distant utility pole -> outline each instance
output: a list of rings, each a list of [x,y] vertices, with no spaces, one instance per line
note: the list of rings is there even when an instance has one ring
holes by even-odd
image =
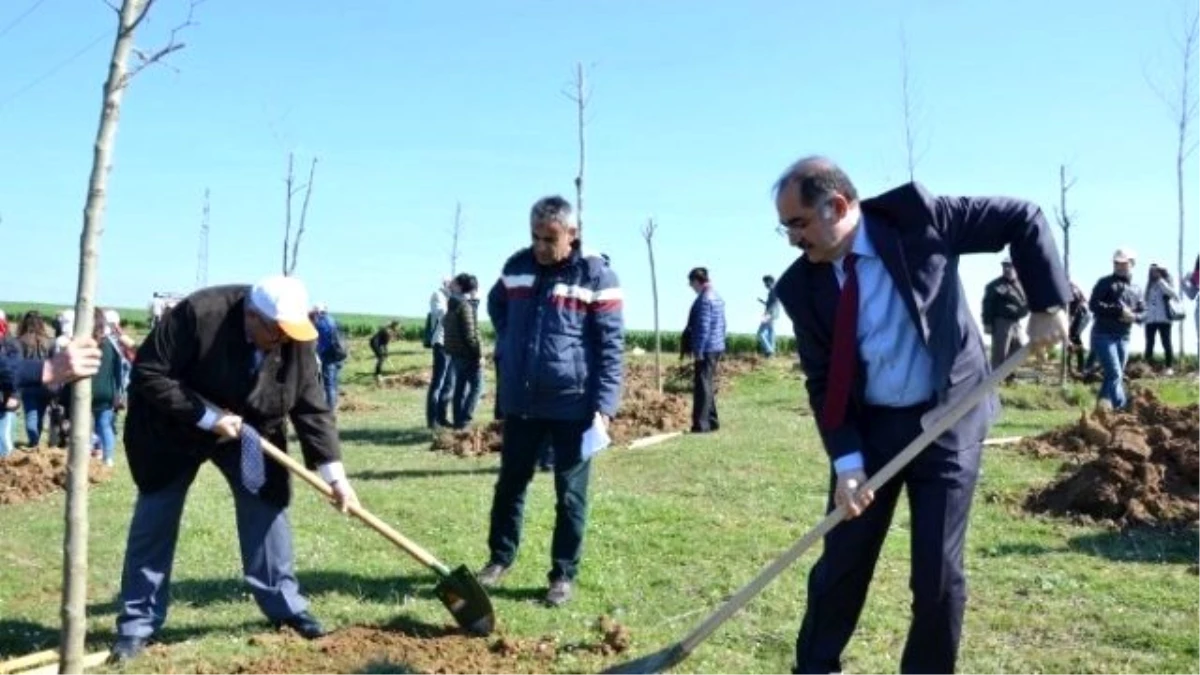
[[[208,272],[208,249],[210,214],[210,190],[206,188],[204,194],[204,199],[200,232],[196,280],[196,288],[203,288],[207,286]]]

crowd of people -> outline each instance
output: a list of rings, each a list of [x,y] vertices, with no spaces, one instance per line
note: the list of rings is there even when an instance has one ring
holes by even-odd
[[[1113,269],[1086,295],[1066,278],[1047,219],[1035,204],[1017,199],[934,196],[913,182],[864,200],[847,174],[830,159],[809,156],[788,167],[774,187],[780,234],[803,254],[778,278],[765,276],[758,344],[765,356],[776,354],[775,323],[783,312],[792,321],[799,363],[830,473],[828,508],[843,507],[847,520],[831,531],[808,579],[807,605],[796,640],[795,672],[835,672],[856,625],[900,492],[907,489],[910,506],[912,625],[900,662],[903,671],[954,672],[966,601],[965,538],[983,442],[999,408],[995,392],[983,398],[879,491],[864,489],[865,481],[922,432],[947,404],[966,396],[1024,340],[1043,350],[1069,338],[1083,370],[1082,331],[1092,322],[1090,360],[1105,372],[1100,395],[1117,408],[1126,404],[1120,381],[1133,325],[1146,325],[1148,359],[1159,339],[1172,368],[1171,322],[1178,320],[1180,296],[1167,269],[1151,264],[1145,292],[1132,281],[1137,256],[1123,248],[1113,256]],[[251,285],[215,286],[187,295],[160,317],[135,353],[115,314],[97,311],[92,337],[72,340],[69,315],[57,316],[51,329],[36,311],[24,316],[16,335],[3,334],[0,387],[8,420],[16,403],[25,409],[30,446],[36,446],[49,401],[68,399],[72,381],[92,376],[98,452],[111,463],[116,411],[127,407],[124,446],[137,491],[122,574],[114,660],[128,660],[140,653],[166,622],[175,545],[187,491],[200,466],[211,460],[233,492],[243,569],[255,600],[268,619],[311,639],[326,633],[301,592],[294,572],[287,470],[262,456],[265,441],[286,450],[285,420],[290,421],[306,464],[331,485],[334,507],[344,511],[359,503],[342,461],[337,431],[338,375],[349,353],[328,307],[310,304],[306,287],[295,277],[273,276]],[[526,490],[538,468],[553,472],[556,506],[544,603],[556,607],[571,600],[582,563],[592,459],[604,446],[622,397],[625,344],[622,289],[608,257],[584,250],[574,209],[562,196],[548,196],[534,202],[527,225],[531,243],[510,255],[482,302],[477,277],[463,272],[445,280],[432,296],[423,342],[433,353],[425,419],[428,427],[466,428],[474,418],[484,377],[484,350],[479,329],[481,308],[494,326],[495,417],[503,422],[500,468],[493,491],[481,584],[499,586],[515,564],[522,536]],[[686,276],[694,296],[680,348],[694,363],[693,433],[720,431],[715,382],[726,341],[725,306],[706,267],[695,267]],[[985,291],[981,320],[993,343],[988,356],[957,276],[959,256],[1006,250],[1000,276]],[[369,340],[379,378],[400,327],[393,321]],[[1195,299],[1200,261],[1180,289]]]
[[[92,336],[100,351],[100,370],[92,379],[91,402],[94,424],[92,435],[92,457],[109,467],[115,466],[117,416],[125,406],[125,396],[135,351],[135,341],[122,330],[120,315],[114,310],[97,308],[94,313]],[[26,449],[37,449],[44,437],[49,447],[65,448],[68,443],[73,390],[69,383],[52,387],[38,381],[24,386],[10,381],[0,383],[0,458],[11,454],[21,441],[14,435],[16,417],[23,412]],[[74,325],[74,310],[62,310],[49,321],[38,309],[25,312],[14,330],[9,324],[7,315],[0,309],[0,355],[13,360],[46,361],[67,348]]]
[[[1144,362],[1167,376],[1174,375],[1176,362],[1172,336],[1174,324],[1185,319],[1184,297],[1198,301],[1197,288],[1200,284],[1200,256],[1190,273],[1184,274],[1177,286],[1168,268],[1157,263],[1149,264],[1144,291],[1133,278],[1138,257],[1130,248],[1119,248],[1112,255],[1112,273],[1098,279],[1089,295],[1072,282],[1069,306],[1068,349],[1074,358],[1069,364],[1078,377],[1087,378],[1098,371],[1102,380],[1099,397],[1115,408],[1123,408],[1127,402],[1123,381],[1130,354],[1130,340],[1135,325],[1143,324],[1145,339]],[[1002,260],[1002,274],[985,287],[980,323],[991,337],[991,363],[994,368],[1024,343],[1022,321],[1030,313],[1028,303],[1011,258]],[[1090,346],[1085,348],[1082,333],[1091,325]],[[1164,356],[1161,363],[1155,358],[1156,346],[1160,341]],[[1200,319],[1200,305],[1194,313]]]

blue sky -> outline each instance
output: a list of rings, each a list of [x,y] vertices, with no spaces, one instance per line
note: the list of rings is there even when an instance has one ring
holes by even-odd
[[[212,190],[209,283],[251,281],[280,267],[287,151],[320,161],[297,273],[334,310],[422,316],[432,287],[449,271],[449,232],[457,201],[463,204],[465,226],[460,266],[490,285],[508,254],[527,243],[527,209],[540,195],[572,192],[577,160],[574,105],[562,95],[578,60],[588,65],[591,84],[584,222],[587,245],[608,252],[626,290],[627,324],[646,329],[652,320],[648,261],[639,228],[652,215],[660,224],[656,247],[664,327],[680,328],[692,297],[684,276],[692,265],[707,265],[726,302],[730,330],[749,333],[756,327],[761,274],[781,272],[797,256],[776,233],[770,185],[790,160],[815,152],[840,161],[866,195],[885,190],[907,178],[901,108],[901,26],[907,38],[920,156],[916,177],[936,193],[1026,196],[1053,213],[1061,162],[1079,179],[1068,198],[1078,224],[1072,244],[1073,275],[1085,289],[1109,269],[1113,248],[1133,245],[1144,263],[1156,258],[1175,268],[1176,215],[1173,126],[1170,113],[1146,82],[1147,71],[1173,91],[1178,82],[1176,2],[1095,1],[744,3],[644,2],[305,2],[206,0],[169,67],[147,70],[135,80],[124,101],[101,251],[99,300],[116,306],[144,306],[153,291],[194,288],[202,195]],[[0,298],[68,302],[74,298],[78,237],[104,74],[115,16],[101,0],[44,0],[0,37],[0,159],[0,239],[5,271]],[[159,45],[187,11],[184,0],[160,0],[137,38],[143,49]],[[984,284],[998,272],[998,254],[965,260],[963,280],[976,307]],[[1188,163],[1186,266],[1197,256],[1197,158]],[[0,30],[35,4],[34,0],[0,1]]]

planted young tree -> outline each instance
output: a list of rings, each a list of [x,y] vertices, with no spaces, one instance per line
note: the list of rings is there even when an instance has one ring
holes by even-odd
[[[1074,215],[1067,209],[1067,194],[1076,182],[1076,178],[1067,179],[1066,165],[1060,165],[1060,205],[1054,209],[1058,224],[1063,233],[1063,256],[1064,274],[1070,281],[1070,232],[1074,222]],[[1065,337],[1062,346],[1062,356],[1060,370],[1060,387],[1065,387],[1068,369],[1070,341]]]
[[[907,39],[905,31],[902,26],[900,35],[901,47],[901,84],[903,121],[907,168],[910,181],[915,181],[915,169],[920,160],[920,156],[924,154],[924,150],[917,150],[919,135],[919,104],[915,84],[912,80]]]
[[[459,246],[462,227],[461,212],[461,202],[456,204],[454,223],[452,231],[452,243],[450,261],[451,265],[450,276],[455,276],[457,272],[457,263],[459,259]]]
[[[659,394],[663,394],[663,385],[661,365],[661,336],[659,324],[659,308],[655,259],[653,247],[653,238],[658,226],[651,217],[641,231],[648,249],[652,286],[654,334],[655,384]]]
[[[290,276],[294,273],[297,262],[299,248],[302,236],[305,230],[307,212],[311,195],[317,161],[316,157],[312,159],[308,181],[302,185],[295,185],[293,168],[294,162],[294,153],[289,153],[288,160],[288,171],[285,180],[287,195],[285,211],[285,235],[283,245],[283,272],[284,276]],[[292,209],[294,198],[300,191],[304,192],[297,230],[295,237],[290,243],[291,247],[289,253],[289,241],[291,236],[292,222]]]
[[[196,285],[197,289],[207,286],[209,229],[209,221],[210,211],[209,204],[210,190],[206,188],[204,194],[204,199],[200,232],[200,238],[198,250]]]
[[[579,163],[577,175],[574,181],[576,192],[576,216],[579,236],[582,237],[583,231],[583,199],[584,177],[586,161],[585,148],[585,111],[590,99],[590,92],[587,91],[584,71],[581,63],[577,62],[576,76],[573,91],[564,92],[565,96],[576,104],[577,116],[577,126],[579,153]]]
[[[177,38],[179,31],[192,24],[192,12],[199,0],[192,0],[184,23],[172,30],[167,45],[153,52],[144,52],[134,47],[134,35],[156,0],[122,0],[120,7],[112,6],[117,15],[117,28],[103,90],[101,111],[93,149],[93,162],[89,178],[80,244],[80,258],[75,310],[74,338],[86,337],[92,334],[96,276],[107,194],[107,180],[112,168],[116,134],[124,92],[135,75],[185,46]],[[88,549],[88,479],[93,422],[91,408],[92,385],[89,379],[83,379],[72,386],[63,577],[59,673],[82,673],[86,627]],[[131,54],[139,60],[134,67],[129,67]]]
[[[1173,39],[1181,64],[1178,84],[1175,92],[1169,94],[1147,75],[1147,82],[1171,112],[1172,120],[1176,130],[1176,145],[1175,168],[1177,183],[1178,238],[1177,243],[1177,274],[1184,275],[1184,245],[1185,221],[1184,173],[1186,162],[1197,149],[1194,125],[1200,105],[1195,79],[1197,47],[1200,36],[1200,15],[1194,13],[1195,3],[1179,3],[1183,11],[1179,26],[1179,36]],[[1181,357],[1185,352],[1185,322],[1179,321],[1177,348]]]

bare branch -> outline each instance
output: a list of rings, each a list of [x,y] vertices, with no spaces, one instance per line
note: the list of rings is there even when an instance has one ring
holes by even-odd
[[[1181,161],[1187,160],[1193,154],[1197,151],[1197,146],[1200,141],[1194,142],[1181,154]]]
[[[195,8],[205,0],[189,0],[188,12],[184,22],[174,27],[171,31],[166,45],[150,53],[135,48],[134,54],[139,59],[140,63],[129,71],[122,82],[122,86],[127,85],[129,81],[147,67],[161,62],[169,55],[184,48],[186,43],[178,41],[178,36],[181,31],[196,24],[193,20]],[[144,18],[148,10],[155,0],[146,0],[147,4],[139,16],[134,22],[134,26]]]
[[[120,8],[112,3],[111,0],[103,0],[107,6],[119,15],[120,13]]]
[[[308,180],[304,187],[305,191],[305,195],[302,204],[298,227],[293,245],[290,264],[289,275],[294,273],[298,258],[298,252],[302,236],[305,230],[306,216],[312,191],[314,179],[315,169],[318,160],[314,157],[310,166],[310,172]]]

